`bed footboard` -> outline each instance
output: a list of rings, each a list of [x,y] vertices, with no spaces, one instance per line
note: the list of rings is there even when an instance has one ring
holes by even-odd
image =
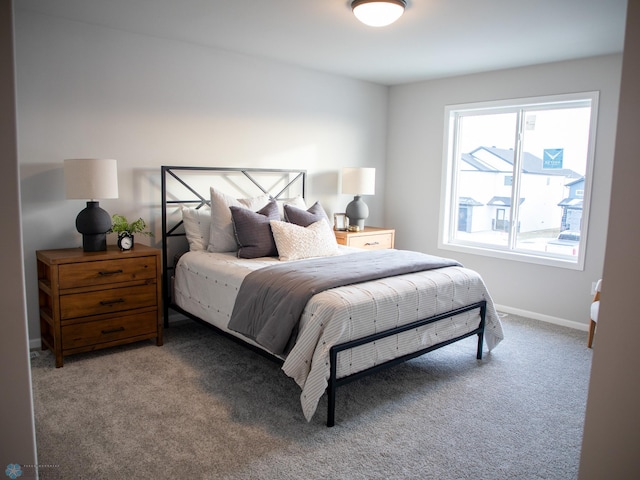
[[[333,346],[330,350],[330,373],[329,384],[327,389],[328,399],[327,428],[335,425],[335,414],[336,392],[337,387],[416,357],[474,335],[478,335],[477,359],[481,359],[483,345],[487,302],[483,301],[451,311],[440,314],[368,336]],[[478,328],[460,336],[447,340],[369,368],[345,377],[337,378],[337,357],[339,352],[366,344],[419,327],[433,323],[478,308],[480,312],[480,320]]]

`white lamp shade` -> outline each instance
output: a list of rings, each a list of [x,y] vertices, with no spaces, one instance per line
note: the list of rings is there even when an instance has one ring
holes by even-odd
[[[391,24],[400,18],[404,12],[406,2],[403,0],[354,0],[352,3],[352,10],[357,19],[368,26],[377,27],[383,27]]]
[[[365,195],[371,195],[375,194],[375,168],[353,167],[345,167],[342,171],[342,194]]]
[[[66,198],[71,199],[107,199],[118,198],[117,160],[113,159],[64,159],[64,172],[66,192]]]

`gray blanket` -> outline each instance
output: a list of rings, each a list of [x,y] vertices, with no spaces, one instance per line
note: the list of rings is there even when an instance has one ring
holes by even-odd
[[[393,276],[449,266],[461,266],[457,261],[416,252],[400,250],[374,250],[330,257],[316,258],[279,264],[254,271],[247,275],[241,284],[228,327],[255,341],[275,354],[285,353],[292,337],[297,331],[297,325],[308,300],[314,295],[328,289]]]

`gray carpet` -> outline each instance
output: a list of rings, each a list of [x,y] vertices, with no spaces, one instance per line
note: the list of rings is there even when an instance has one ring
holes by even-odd
[[[46,478],[77,479],[412,479],[573,479],[577,476],[592,350],[586,348],[586,333],[509,315],[502,316],[506,339],[480,362],[475,359],[475,337],[466,340],[338,389],[335,427],[326,429],[326,395],[321,401],[315,417],[307,424],[299,406],[299,388],[272,362],[193,322],[180,322],[166,331],[164,347],[145,342],[66,358],[64,367],[56,370],[50,352],[40,352],[32,361],[38,463],[49,465]]]

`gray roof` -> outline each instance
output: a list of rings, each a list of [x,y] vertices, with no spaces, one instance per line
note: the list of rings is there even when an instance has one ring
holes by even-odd
[[[459,205],[468,206],[480,206],[484,205],[471,197],[459,197],[459,202],[458,200]]]
[[[566,186],[572,186],[580,183],[585,181],[585,177],[583,176],[581,176],[581,177],[571,182],[566,184]]]
[[[493,172],[509,172],[513,171],[514,151],[511,149],[502,149],[494,147],[489,147],[481,146],[468,153],[462,154],[462,160],[480,171]],[[579,178],[583,176],[570,169],[547,169],[543,168],[543,160],[540,158],[528,152],[524,152],[523,157],[523,169],[524,173],[539,174],[568,177],[573,178]],[[481,150],[486,151],[505,162],[505,168],[499,170],[489,165],[477,158],[475,154]]]
[[[569,197],[571,198],[567,198],[563,199],[560,203],[556,204],[561,207],[565,207],[569,209],[580,209],[580,211],[583,207],[583,199],[581,198],[573,198]]]
[[[511,205],[511,197],[501,196],[495,196],[491,198],[491,200],[486,204],[488,205],[503,206],[510,207]],[[524,198],[520,198],[519,203],[522,204],[525,200]]]

